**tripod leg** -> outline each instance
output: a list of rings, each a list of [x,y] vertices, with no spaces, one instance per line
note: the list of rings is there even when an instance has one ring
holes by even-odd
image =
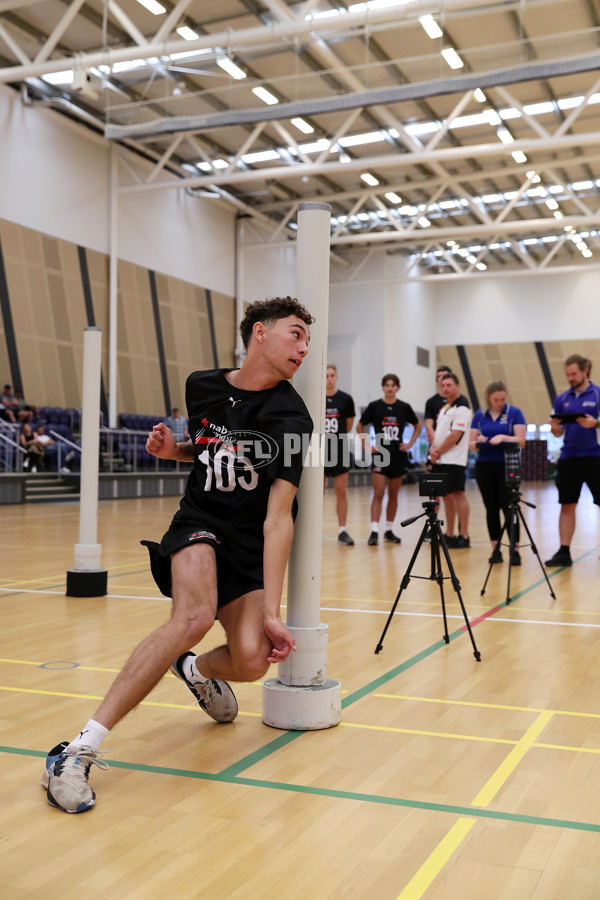
[[[517,510],[521,522],[527,534],[532,551],[537,558],[541,569],[549,589],[552,598],[556,600],[556,596],[550,583],[544,566],[542,562],[530,531],[524,518],[521,510],[519,507]]]
[[[486,577],[482,588],[480,592],[480,596],[483,596],[485,593],[486,587],[492,571],[494,563],[490,563]],[[506,531],[506,521],[504,521],[502,528],[496,547],[500,549],[501,545],[502,539]]]
[[[512,556],[514,548],[514,541],[515,527],[517,516],[517,507],[514,502],[510,501],[509,504],[509,560],[507,582],[507,586],[506,601],[507,605],[511,603],[510,589],[512,565]]]
[[[440,548],[442,531],[440,525],[432,529],[431,540],[431,579],[437,581],[440,591],[440,596],[442,609],[444,628],[444,633],[443,637],[446,643],[449,644],[449,638],[446,607],[443,586],[443,577],[441,565],[441,555]]]
[[[401,594],[408,586],[412,569],[429,528],[429,523],[425,521],[421,534],[400,585],[399,589],[378,643],[374,652],[377,654],[383,649],[383,642],[386,634],[396,610]]]
[[[450,574],[452,585],[458,597],[468,633],[470,638],[474,653],[474,656],[477,661],[481,661],[481,655],[476,645],[470,623],[466,611],[460,589],[460,584],[454,570],[448,550],[442,535],[441,529],[438,522],[436,525],[440,539],[440,545],[443,551]]]

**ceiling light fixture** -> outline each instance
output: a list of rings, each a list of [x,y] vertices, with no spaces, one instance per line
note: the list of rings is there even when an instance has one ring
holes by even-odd
[[[389,192],[385,194],[385,196],[390,202],[398,204],[402,203],[402,201],[400,197],[394,192]]]
[[[246,73],[227,56],[217,57],[217,64],[233,78],[238,80],[246,78]]]
[[[486,102],[486,96],[483,91],[479,88],[477,88],[474,92],[474,99],[481,103]]]
[[[253,94],[261,100],[268,105],[274,105],[278,103],[278,98],[265,88],[261,86],[253,88],[252,89]]]
[[[418,220],[418,224],[423,228],[427,228],[431,226],[431,222],[425,216],[421,216]]]
[[[427,34],[432,39],[443,37],[443,31],[430,13],[419,17],[419,21]]]
[[[527,157],[523,151],[518,150],[512,152],[512,156],[515,162],[520,163],[524,163],[528,162]]]
[[[363,173],[359,176],[366,184],[370,186],[375,186],[380,184],[379,180],[374,176],[370,173]]]
[[[188,26],[182,26],[176,29],[177,34],[178,34],[186,40],[194,40],[200,36],[195,32]]]
[[[164,14],[166,11],[165,7],[160,4],[157,0],[137,0],[141,5],[154,15]]]
[[[314,128],[310,124],[300,117],[295,117],[290,120],[293,125],[304,134],[314,133]]]
[[[457,52],[454,48],[448,48],[441,51],[441,54],[449,66],[453,69],[457,69],[463,67],[464,63]]]

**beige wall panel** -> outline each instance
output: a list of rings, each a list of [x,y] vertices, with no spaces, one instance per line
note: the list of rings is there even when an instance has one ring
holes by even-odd
[[[50,310],[50,300],[48,286],[45,272],[37,267],[30,267],[27,272],[28,288],[27,295],[23,298],[23,302],[29,302],[34,312],[33,320],[36,333],[54,338],[54,325]],[[11,307],[14,307],[14,300],[11,300]]]
[[[437,354],[436,369],[438,365],[447,365],[462,378],[462,368],[460,364],[458,353],[455,346],[441,346],[437,348]],[[435,389],[435,371],[432,371],[432,382]]]
[[[23,262],[10,259],[5,259],[9,295],[11,299],[11,309],[14,329],[17,336],[24,335],[32,335],[35,331],[36,312],[35,305],[31,297],[30,283],[26,267]]]
[[[59,245],[59,241],[56,239],[42,234],[42,244],[43,260],[46,268],[61,272],[61,263]]]
[[[83,359],[83,332],[88,323],[77,245],[1,221],[0,236],[6,268],[24,390],[28,399],[40,405],[80,406]],[[119,260],[117,412],[163,414],[163,392],[148,269]],[[214,366],[204,288],[156,272],[156,281],[170,392],[173,404],[184,406],[185,381],[190,372]],[[109,259],[97,251],[85,250],[95,322],[103,332],[102,364],[104,384],[108,389],[109,319]],[[233,298],[212,293],[215,327],[221,365],[233,365],[235,304]],[[0,377],[10,380],[4,329],[0,322]]]
[[[21,234],[22,229],[18,226],[5,221],[0,221],[0,239],[2,243],[2,249],[5,260],[10,257],[17,258],[21,258],[23,254]]]
[[[48,364],[41,356],[38,350],[37,340],[31,335],[24,335],[19,342],[21,373],[23,381],[23,392],[26,400],[37,405],[50,405],[45,402],[45,396],[38,393],[40,385],[45,383]]]
[[[31,265],[43,265],[42,235],[29,229],[21,228],[22,238],[22,250],[24,258],[28,260]]]

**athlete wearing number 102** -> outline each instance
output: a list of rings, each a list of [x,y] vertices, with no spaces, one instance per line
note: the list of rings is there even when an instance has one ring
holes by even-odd
[[[420,432],[419,420],[410,405],[396,398],[401,384],[397,375],[390,373],[382,377],[383,398],[368,404],[360,419],[357,429],[357,434],[366,435],[366,426],[372,425],[381,445],[389,453],[389,463],[383,467],[374,462],[372,469],[373,497],[371,505],[371,531],[367,542],[369,546],[376,546],[378,542],[378,532],[384,494],[387,486],[388,495],[384,541],[399,544],[400,540],[393,531],[393,523],[397,509],[397,499],[403,476],[408,469],[408,452],[415,442]],[[414,428],[407,444],[403,440],[403,432],[408,423]]]
[[[95,795],[87,780],[92,764],[107,769],[99,748],[112,727],[145,698],[169,669],[192,691],[202,709],[217,722],[231,722],[237,714],[237,702],[228,681],[255,681],[263,676],[271,663],[282,661],[295,649],[294,639],[281,619],[280,605],[284,576],[293,535],[293,505],[313,424],[303,402],[289,382],[308,352],[310,313],[297,301],[288,296],[250,305],[239,328],[248,354],[241,368],[193,373],[186,386],[191,441],[176,442],[170,429],[161,422],[150,434],[145,448],[156,457],[194,463],[180,507],[160,545],[144,542],[150,548],[152,570],[160,590],[174,599],[171,617],[135,649],[92,718],[72,742],[63,741],[49,752],[42,780],[50,804],[69,813],[85,812],[95,804]],[[225,629],[226,643],[198,656],[189,650],[211,629],[216,617]]]

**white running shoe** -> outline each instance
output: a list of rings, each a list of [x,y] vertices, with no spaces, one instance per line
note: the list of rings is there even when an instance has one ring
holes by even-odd
[[[170,671],[183,681],[196,698],[201,708],[214,720],[221,723],[228,723],[233,721],[238,713],[238,705],[234,694],[229,684],[225,681],[215,679],[199,680],[192,680],[185,676],[182,669],[182,663],[188,657],[195,658],[196,654],[189,651],[180,656],[170,667]]]
[[[108,769],[108,763],[101,759],[102,752],[86,746],[77,745],[71,746],[66,742],[62,742],[51,750],[47,756],[46,765],[41,781],[42,787],[46,789],[48,802],[55,807],[69,813],[83,813],[94,805],[96,797],[88,782],[90,768],[93,763],[102,769]]]

